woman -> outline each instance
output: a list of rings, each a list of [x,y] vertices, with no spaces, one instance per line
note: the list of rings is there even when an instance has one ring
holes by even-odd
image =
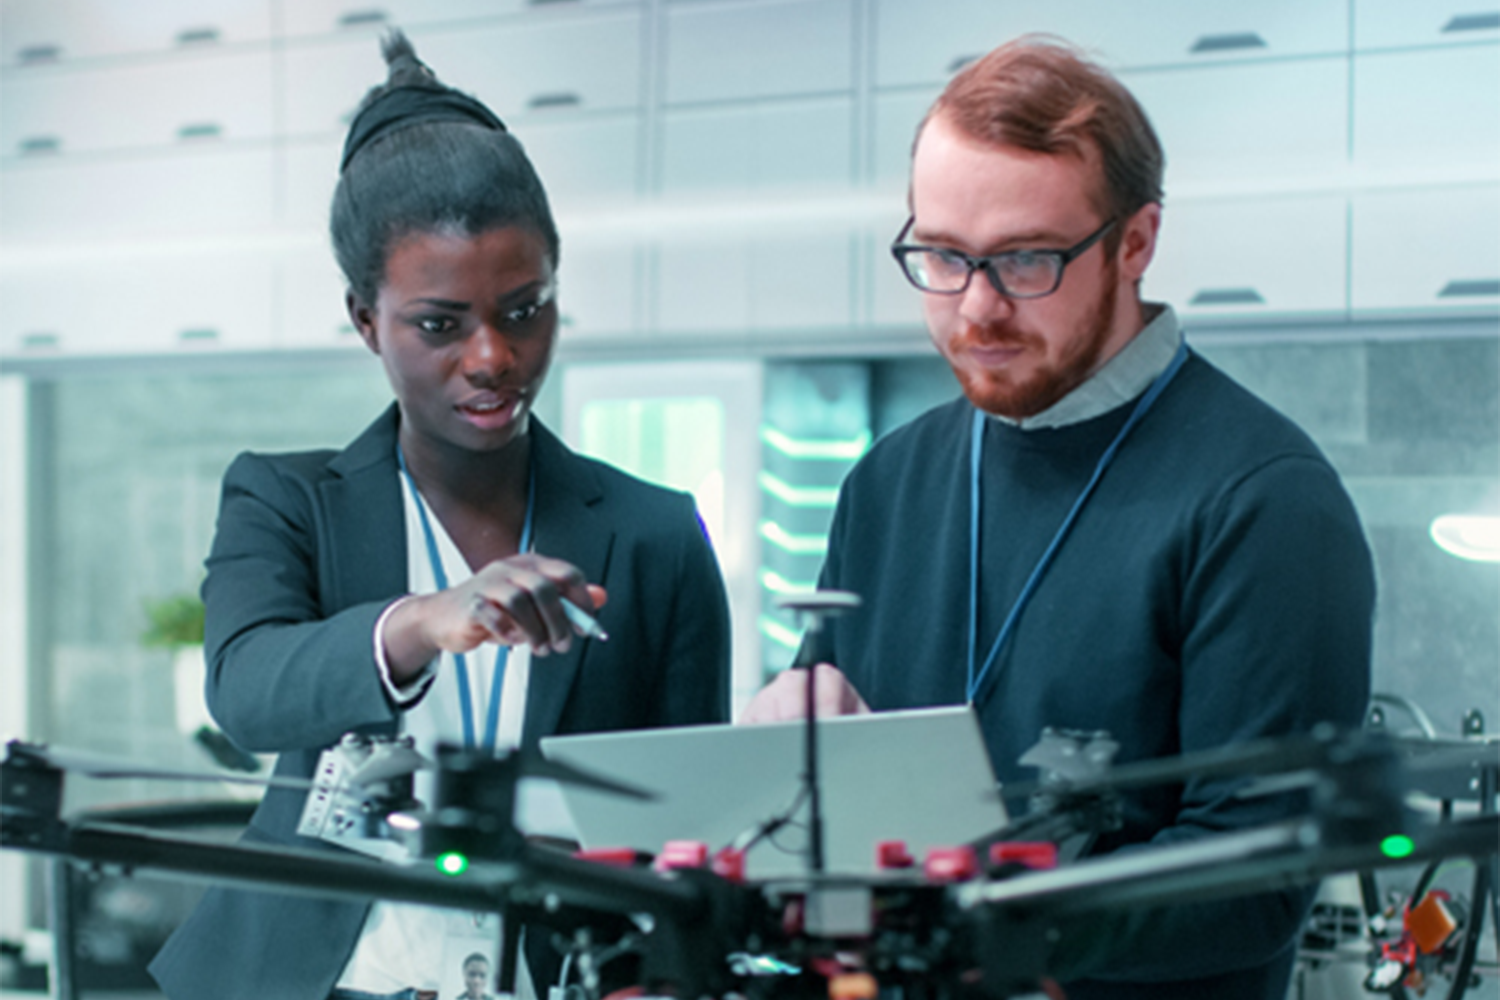
[[[444,740],[499,750],[555,733],[725,721],[728,709],[728,619],[722,580],[689,497],[650,486],[572,453],[530,415],[556,341],[558,238],[543,189],[519,144],[484,105],[441,84],[399,34],[384,44],[390,79],[365,98],[346,142],[330,225],[353,323],[386,369],[397,403],[342,452],[239,456],[227,473],[205,588],[209,707],[227,734],[247,750],[279,753],[279,777],[310,777],[320,752],[349,732],[414,735],[422,747]],[[495,917],[382,903],[366,905],[214,889],[153,963],[152,971],[169,997],[307,998],[417,995],[438,989],[444,973],[478,950],[497,964]],[[305,797],[294,789],[270,789],[245,835],[252,842],[328,849],[295,833]],[[584,636],[578,610],[596,612],[609,641]]]

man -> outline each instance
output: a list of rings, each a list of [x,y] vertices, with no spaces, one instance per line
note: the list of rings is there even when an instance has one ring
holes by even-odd
[[[1162,220],[1162,151],[1142,110],[1117,80],[1060,44],[1024,39],[996,50],[955,77],[920,127],[911,165],[910,218],[892,250],[921,295],[927,326],[967,397],[931,411],[878,442],[843,484],[820,586],[860,592],[865,606],[810,639],[822,711],[884,710],[972,702],[1001,782],[1036,777],[1016,762],[1046,727],[1109,731],[1122,746],[1116,762],[1158,758],[1308,729],[1320,721],[1358,725],[1367,700],[1374,584],[1371,560],[1356,514],[1333,469],[1300,430],[1185,347],[1172,309],[1138,298]],[[1283,998],[1310,889],[1221,902],[1185,904],[1120,920],[1109,958],[1066,987],[1069,998]],[[1096,851],[1173,844],[1282,819],[1304,805],[1288,795],[1238,799],[1234,781],[1198,779],[1126,798],[1123,828],[1098,840]],[[748,722],[801,714],[804,680],[783,674],[748,706]]]

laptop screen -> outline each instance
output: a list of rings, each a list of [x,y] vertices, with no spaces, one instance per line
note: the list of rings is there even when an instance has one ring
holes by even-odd
[[[656,801],[642,802],[566,785],[561,793],[585,848],[628,847],[655,855],[669,839],[706,842],[710,851],[750,841],[778,816],[790,819],[773,832],[759,837],[746,857],[748,877],[762,879],[801,875],[808,870],[807,806],[803,788],[805,726],[802,722],[744,726],[716,725],[550,737],[540,741],[545,755],[657,793]],[[964,844],[1004,826],[1006,815],[975,717],[966,706],[828,718],[819,722],[819,754],[826,868],[829,873],[861,875],[876,872],[876,845],[883,840],[903,840],[919,862],[927,848]]]

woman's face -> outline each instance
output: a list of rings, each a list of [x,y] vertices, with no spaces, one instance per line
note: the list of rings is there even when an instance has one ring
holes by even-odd
[[[349,296],[349,313],[367,346],[381,359],[402,411],[404,446],[455,447],[482,452],[500,449],[527,433],[531,408],[547,374],[556,338],[555,274],[544,239],[528,227],[506,226],[470,236],[436,232],[411,233],[397,240],[387,257],[384,280],[372,305]]]

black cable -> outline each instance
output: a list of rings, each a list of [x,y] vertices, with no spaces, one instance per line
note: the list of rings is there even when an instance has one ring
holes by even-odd
[[[1492,857],[1487,863],[1491,870],[1490,887],[1491,927],[1496,940],[1496,953],[1500,956],[1500,882],[1496,882],[1500,874],[1496,869],[1496,858]]]
[[[805,779],[809,804],[809,858],[811,870],[815,875],[821,875],[825,868],[818,747],[817,742],[818,737],[816,704],[815,667],[807,667],[806,689],[805,748]]]
[[[1464,930],[1460,944],[1459,960],[1454,973],[1453,982],[1447,995],[1447,1000],[1460,1000],[1468,990],[1469,981],[1477,955],[1478,945],[1482,935],[1484,919],[1484,901],[1491,891],[1490,861],[1476,862],[1470,898],[1472,902],[1468,925]]]
[[[783,827],[793,823],[793,819],[798,809],[808,795],[806,785],[800,787],[792,802],[786,809],[755,827],[749,839],[741,842],[746,833],[742,833],[729,843],[729,847],[745,854],[760,841],[772,836]]]
[[[1423,870],[1412,890],[1409,894],[1408,906],[1419,905],[1426,894],[1441,864],[1445,859],[1431,861]]]

